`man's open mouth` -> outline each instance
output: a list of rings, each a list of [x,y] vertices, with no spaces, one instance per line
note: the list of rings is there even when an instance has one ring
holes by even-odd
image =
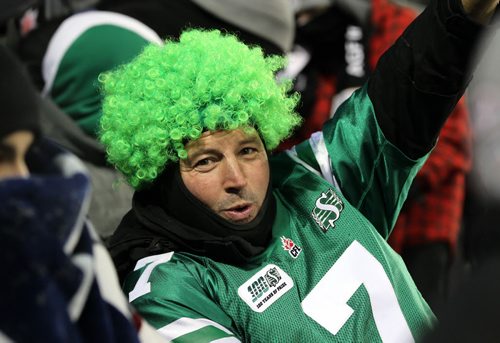
[[[253,212],[253,207],[255,207],[251,204],[242,204],[230,208],[223,211],[224,214],[226,218],[232,221],[238,222],[239,221],[246,221],[249,219]]]

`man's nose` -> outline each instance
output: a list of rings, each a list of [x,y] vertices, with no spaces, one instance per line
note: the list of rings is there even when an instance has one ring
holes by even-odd
[[[247,180],[243,165],[235,158],[226,158],[224,162],[225,162],[224,171],[224,187],[227,193],[237,193],[247,185]]]

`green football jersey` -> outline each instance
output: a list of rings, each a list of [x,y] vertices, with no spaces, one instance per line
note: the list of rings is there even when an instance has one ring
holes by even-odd
[[[267,249],[243,266],[235,266],[217,262],[206,257],[174,252],[148,257],[138,261],[134,272],[128,276],[125,286],[129,299],[144,317],[166,337],[175,342],[398,342],[413,342],[434,324],[435,317],[417,289],[400,257],[389,246],[386,241],[404,200],[409,186],[423,160],[410,160],[386,139],[379,128],[366,89],[362,88],[356,92],[324,129],[293,149],[271,159],[272,179],[277,206],[272,239]]]

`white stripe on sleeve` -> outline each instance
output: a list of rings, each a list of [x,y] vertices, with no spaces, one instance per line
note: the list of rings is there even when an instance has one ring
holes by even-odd
[[[323,178],[332,185],[339,191],[341,191],[337,181],[334,176],[331,167],[331,162],[330,157],[325,144],[323,133],[319,131],[312,134],[309,140],[310,145],[314,153],[317,162],[320,168]]]
[[[195,319],[183,317],[157,330],[166,338],[172,340],[195,331],[199,330],[207,326],[212,326],[230,335],[234,334],[223,326],[215,322],[208,319],[203,318]]]

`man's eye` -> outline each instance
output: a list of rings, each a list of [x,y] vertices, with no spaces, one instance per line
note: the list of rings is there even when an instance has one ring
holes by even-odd
[[[198,161],[194,164],[194,168],[197,169],[205,170],[209,169],[214,165],[214,161],[212,159],[208,158],[205,158]]]
[[[196,166],[200,166],[207,165],[211,162],[210,160],[206,158],[207,159],[202,159],[196,162],[195,165]]]
[[[241,150],[242,155],[243,154],[246,155],[251,154],[257,152],[257,149],[256,149],[252,147],[246,147]]]

